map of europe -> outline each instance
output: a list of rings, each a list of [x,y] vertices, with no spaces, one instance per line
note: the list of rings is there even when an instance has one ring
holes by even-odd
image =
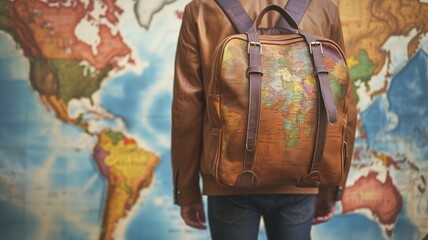
[[[175,48],[184,7],[190,0],[162,0],[156,1],[134,0],[115,1],[73,0],[0,0],[0,235],[2,239],[132,239],[209,239],[209,232],[188,229],[179,217],[179,208],[173,205],[170,163],[170,112]],[[360,0],[334,0],[340,9],[346,46],[347,60],[357,97],[358,119],[357,136],[351,171],[342,201],[337,205],[334,218],[328,223],[315,226],[312,232],[313,239],[428,239],[428,108],[426,104],[428,87],[428,0]],[[259,239],[267,239],[262,228]]]

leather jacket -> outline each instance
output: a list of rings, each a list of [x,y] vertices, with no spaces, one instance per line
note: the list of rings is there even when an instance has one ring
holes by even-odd
[[[230,22],[217,3],[213,0],[192,0],[185,8],[177,46],[175,64],[172,110],[172,135],[171,156],[174,187],[174,199],[176,204],[183,206],[201,201],[201,194],[212,195],[257,194],[315,194],[320,193],[321,197],[339,200],[341,195],[336,188],[332,189],[298,188],[290,185],[241,190],[220,186],[213,177],[208,174],[208,153],[211,137],[211,128],[205,109],[208,87],[211,75],[211,67],[214,51],[221,41],[228,36],[236,33]],[[299,26],[305,32],[334,40],[345,51],[338,9],[336,5],[329,0],[313,0],[309,4]],[[348,112],[348,125],[345,139],[348,147],[348,155],[352,156],[356,123],[356,114],[353,90],[348,90],[351,103]],[[287,0],[268,0],[250,1],[240,0],[242,5],[252,19],[266,6],[270,4],[285,6]],[[261,26],[274,26],[279,18],[279,14],[272,13],[264,17]],[[347,161],[342,186],[344,187],[351,161]],[[200,188],[200,175],[202,179],[202,192]]]

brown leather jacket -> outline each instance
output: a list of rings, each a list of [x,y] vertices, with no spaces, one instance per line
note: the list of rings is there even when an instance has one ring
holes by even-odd
[[[203,194],[210,195],[255,194],[273,193],[280,194],[297,194],[301,193],[314,194],[318,193],[318,189],[310,188],[299,188],[292,186],[286,186],[240,190],[220,186],[213,177],[207,174],[208,170],[208,151],[210,144],[210,128],[205,107],[213,55],[214,51],[221,41],[228,36],[236,33],[228,19],[214,0],[193,0],[186,6],[177,46],[172,107],[172,137],[171,156],[174,186],[174,198],[176,204],[183,206],[201,201],[200,176],[202,176]],[[305,32],[334,40],[344,49],[344,45],[338,9],[330,0],[315,0],[311,1],[299,26]],[[251,1],[239,0],[244,8],[253,20],[266,5],[273,4],[285,6],[287,0],[267,0]],[[346,141],[350,147],[348,152],[352,153],[353,148],[356,118],[355,104],[350,105]],[[274,13],[265,17],[262,22],[262,26],[274,26],[280,15]],[[336,189],[320,189],[320,196],[332,199],[339,199]],[[345,169],[346,174],[342,184],[344,186],[351,161],[347,161]],[[353,90],[349,96],[354,103]]]

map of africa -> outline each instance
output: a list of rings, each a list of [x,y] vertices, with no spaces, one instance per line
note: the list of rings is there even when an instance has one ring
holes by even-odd
[[[189,0],[146,1],[142,0],[106,1],[81,0],[0,0],[0,239],[37,239],[209,239],[209,232],[193,230],[185,226],[179,216],[179,208],[173,205],[170,163],[170,112],[175,48],[183,10]],[[358,128],[353,164],[342,202],[337,204],[335,217],[328,223],[315,226],[312,232],[313,239],[428,239],[428,193],[427,188],[428,166],[428,108],[426,104],[428,87],[428,0],[399,0],[334,0],[340,8],[348,62],[358,101]],[[266,239],[263,228],[258,239]]]

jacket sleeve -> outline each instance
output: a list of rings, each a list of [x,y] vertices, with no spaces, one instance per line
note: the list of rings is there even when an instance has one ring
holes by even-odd
[[[355,133],[357,120],[356,97],[353,85],[352,80],[348,85],[346,96],[347,112],[347,121],[345,137],[346,153],[344,171],[344,175],[342,179],[341,183],[337,188],[333,188],[321,187],[319,193],[319,197],[327,199],[334,200],[333,199],[338,201],[342,199],[342,195],[346,185],[346,181],[350,170],[353,153],[355,138]],[[335,13],[331,13],[334,17],[331,32],[333,33],[332,40],[336,42],[341,48],[345,52],[346,52],[342,30],[340,17],[338,8],[335,6]]]
[[[199,185],[199,162],[201,154],[203,119],[203,113],[205,105],[204,98],[203,85],[201,77],[201,66],[198,47],[196,23],[192,17],[189,4],[187,5],[183,14],[183,18],[178,40],[175,62],[173,94],[172,106],[171,153],[171,158],[174,189],[174,202],[180,206],[192,204],[201,201],[201,193]]]

